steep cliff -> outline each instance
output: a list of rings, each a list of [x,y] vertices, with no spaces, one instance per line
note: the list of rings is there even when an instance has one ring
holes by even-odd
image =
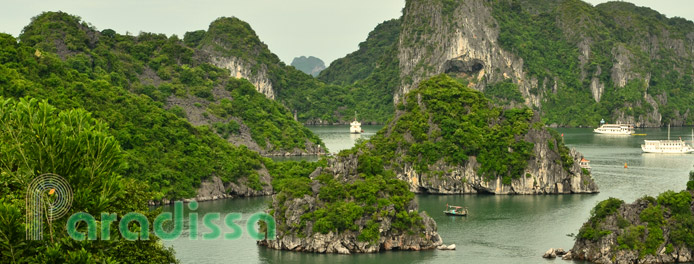
[[[328,160],[326,166],[317,168],[308,178],[302,177],[292,179],[273,196],[270,212],[277,224],[276,237],[257,242],[261,245],[276,249],[306,252],[350,254],[351,253],[368,253],[391,250],[419,250],[434,249],[442,244],[442,239],[436,231],[436,222],[424,213],[419,213],[413,194],[409,191],[406,183],[397,179],[392,172],[384,170],[382,161],[363,155],[345,155]]]
[[[263,94],[270,99],[275,99],[275,90],[270,79],[269,71],[276,67],[281,67],[279,59],[269,51],[266,45],[262,43],[253,30],[248,24],[234,17],[230,18],[223,17],[216,20],[211,23],[207,31],[203,33],[197,48],[205,52],[205,60],[218,67],[229,70],[232,77],[241,78],[245,78],[253,83],[257,91]]]
[[[469,80],[471,87],[483,91],[500,83],[511,83],[522,96],[521,104],[539,109],[543,119],[550,123],[570,126],[593,125],[602,118],[612,122],[627,122],[649,127],[671,123],[675,125],[694,124],[694,116],[690,115],[691,102],[694,98],[694,80],[691,76],[694,71],[694,23],[681,18],[668,18],[650,9],[623,2],[611,2],[594,6],[578,0],[549,1],[503,0],[486,1],[478,0],[411,0],[406,2],[400,22],[397,46],[398,70],[399,82],[393,94],[396,105],[407,92],[417,87],[419,82],[431,76],[443,73]],[[335,67],[346,68],[375,64],[384,59],[374,56],[365,62],[345,60]],[[349,78],[354,73],[338,73],[330,79]],[[358,53],[367,54],[369,49],[378,50],[378,46],[362,48]],[[388,37],[383,36],[379,40],[386,41]],[[325,72],[334,72],[330,66]]]
[[[690,180],[687,186],[688,190],[679,192],[667,191],[655,197],[646,196],[630,204],[626,204],[621,200],[613,198],[600,202],[591,212],[591,217],[580,229],[573,247],[563,259],[586,260],[597,263],[675,263],[694,261],[694,212],[693,195],[694,181],[691,181],[694,174],[690,173]]]
[[[522,194],[584,193],[598,192],[598,188],[588,171],[579,167],[578,162],[582,157],[579,153],[564,146],[562,138],[554,131],[546,129],[531,109],[505,109],[495,106],[479,92],[466,87],[446,75],[439,75],[420,83],[418,88],[410,91],[404,99],[392,121],[374,137],[351,150],[363,152],[384,159],[387,168],[392,169],[400,179],[408,182],[413,192],[424,193],[456,194],[469,193]]]

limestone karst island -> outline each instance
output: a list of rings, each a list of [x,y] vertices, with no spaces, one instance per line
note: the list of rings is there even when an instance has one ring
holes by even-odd
[[[206,3],[152,1],[147,3],[33,1],[4,5],[0,14],[0,263],[546,263],[694,263],[694,14],[694,4],[686,1],[526,0],[406,0],[331,2],[317,1],[213,1]]]

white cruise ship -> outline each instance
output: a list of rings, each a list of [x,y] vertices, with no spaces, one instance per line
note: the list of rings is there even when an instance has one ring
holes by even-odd
[[[596,133],[604,134],[621,135],[630,135],[634,133],[634,127],[626,124],[604,124],[598,128],[594,129],[595,134]]]
[[[644,140],[644,144],[641,145],[642,151],[648,153],[678,154],[684,154],[694,152],[694,148],[684,142],[681,138],[677,140],[670,140],[670,127],[668,124],[668,140]],[[694,129],[692,132],[692,139],[694,143]]]
[[[643,152],[650,153],[678,154],[684,154],[694,152],[694,149],[690,146],[686,144],[683,140],[645,140],[641,147]]]
[[[350,124],[350,133],[355,134],[359,134],[363,132],[363,131],[361,128],[361,124],[357,119],[356,111],[355,110],[355,115],[354,122],[353,120]]]

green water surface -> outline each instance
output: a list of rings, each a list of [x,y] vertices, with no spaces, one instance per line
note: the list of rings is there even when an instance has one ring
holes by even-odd
[[[643,154],[639,148],[644,139],[666,139],[668,129],[638,129],[636,133],[644,133],[648,136],[614,136],[593,134],[592,129],[559,129],[569,147],[574,147],[585,155],[593,168],[593,176],[600,188],[600,194],[566,195],[418,195],[416,199],[421,208],[436,220],[439,232],[446,244],[457,244],[457,251],[428,251],[414,252],[398,251],[373,254],[340,255],[289,252],[272,250],[257,246],[245,230],[245,220],[253,213],[263,211],[267,206],[270,197],[245,198],[205,202],[201,203],[196,211],[201,218],[205,213],[218,212],[223,216],[228,213],[242,213],[243,219],[237,222],[244,230],[243,236],[236,240],[191,240],[185,227],[183,237],[164,243],[174,247],[177,256],[184,263],[401,263],[566,263],[567,261],[542,259],[541,255],[551,247],[571,248],[574,240],[568,234],[577,233],[581,225],[588,218],[590,210],[599,201],[613,196],[630,202],[645,195],[655,195],[669,189],[680,190],[685,187],[689,171],[693,169],[694,155],[675,154],[671,155]],[[332,153],[351,147],[357,137],[344,132],[349,126],[308,127],[322,138]],[[469,217],[446,216],[442,212],[446,204],[465,206],[469,208]],[[672,128],[671,137],[691,140],[691,128]],[[369,137],[380,127],[364,126],[366,133],[359,137]],[[165,207],[164,211],[173,211],[172,207]],[[200,227],[201,234],[209,229]],[[227,228],[222,228],[222,232],[232,232]]]

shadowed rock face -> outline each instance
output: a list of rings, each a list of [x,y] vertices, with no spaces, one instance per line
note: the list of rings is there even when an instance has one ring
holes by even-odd
[[[457,59],[452,59],[445,62],[443,66],[444,73],[466,73],[464,74],[472,75],[477,73],[485,67],[482,61],[477,59],[467,60],[460,58],[455,58]]]

